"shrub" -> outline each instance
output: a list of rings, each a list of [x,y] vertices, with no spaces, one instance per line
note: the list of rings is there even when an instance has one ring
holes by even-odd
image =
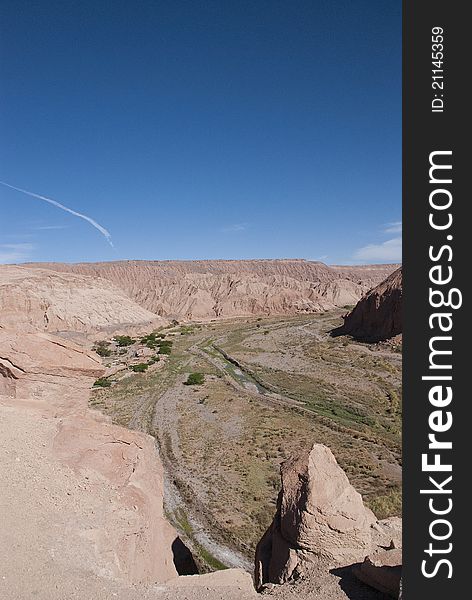
[[[149,365],[146,363],[138,363],[140,364],[132,365],[131,364],[130,369],[135,372],[141,373],[146,371],[147,370]]]
[[[129,336],[125,335],[121,336],[115,336],[114,339],[118,346],[121,347],[129,346],[133,344],[135,340]]]
[[[186,382],[184,382],[186,386],[187,385],[201,385],[205,382],[205,378],[203,373],[190,373],[188,377]]]
[[[105,357],[109,357],[112,353],[112,351],[108,348],[109,344],[110,343],[102,340],[97,342],[96,342],[93,348],[94,351],[100,356]]]
[[[103,387],[101,388],[110,387],[111,385],[111,381],[110,381],[106,378],[99,378],[94,382],[93,387]]]
[[[170,355],[172,350],[172,341],[168,340],[163,340],[158,342],[159,352],[161,354]]]
[[[104,346],[99,346],[95,348],[94,347],[95,352],[100,356],[103,357],[107,357],[111,356],[112,352],[110,349]]]
[[[163,334],[157,334],[153,332],[141,338],[141,343],[145,345],[149,348],[151,349],[155,349],[157,347],[158,343],[158,338],[164,337],[161,335]]]

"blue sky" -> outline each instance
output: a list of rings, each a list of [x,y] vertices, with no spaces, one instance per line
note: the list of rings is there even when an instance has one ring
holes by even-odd
[[[132,259],[283,258],[293,257],[321,260],[328,263],[394,262],[400,259],[401,213],[401,3],[397,1],[180,0],[127,2],[3,0],[0,9],[0,180],[56,201],[93,220],[111,233],[113,245],[89,222],[40,199],[0,185],[0,262],[45,261],[87,261]]]

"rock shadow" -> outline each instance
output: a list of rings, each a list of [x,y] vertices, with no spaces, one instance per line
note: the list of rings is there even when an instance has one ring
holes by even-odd
[[[350,600],[393,600],[390,596],[378,591],[357,579],[354,573],[354,569],[360,567],[361,563],[356,563],[348,566],[336,568],[330,570],[330,573],[339,578],[339,585],[343,591]]]
[[[197,565],[190,550],[189,550],[178,536],[173,542],[171,548],[173,555],[173,562],[179,576],[190,575],[194,575],[199,573]]]

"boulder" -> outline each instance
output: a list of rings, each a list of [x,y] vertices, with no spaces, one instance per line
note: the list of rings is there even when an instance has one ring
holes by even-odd
[[[359,493],[354,489],[329,448],[316,443],[311,450],[296,458],[291,458],[281,465],[282,488],[278,500],[276,514],[272,523],[256,548],[256,585],[260,587],[264,583],[283,583],[304,570],[304,564],[321,560],[332,565],[348,564],[361,560],[372,550],[372,526],[376,521],[375,515],[365,506]]]
[[[367,556],[360,566],[354,569],[354,573],[358,579],[381,592],[390,596],[395,599],[399,598],[402,569],[402,550],[396,548],[385,550],[379,550],[371,555]]]

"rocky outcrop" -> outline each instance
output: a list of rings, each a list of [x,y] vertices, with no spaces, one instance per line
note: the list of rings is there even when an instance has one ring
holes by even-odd
[[[372,526],[376,520],[374,514],[364,506],[362,499],[349,482],[347,477],[328,448],[316,443],[311,450],[300,457],[284,462],[281,467],[282,488],[279,495],[276,514],[271,525],[256,548],[256,586],[265,583],[282,583],[303,572],[308,563],[321,560],[332,565],[349,564],[362,559],[372,548]]]
[[[391,549],[385,550],[381,549],[371,555],[367,556],[360,566],[354,569],[355,575],[363,582],[384,594],[386,594],[395,599],[399,598],[402,569],[402,553],[401,549]]]
[[[344,319],[344,324],[339,328],[333,331],[333,335],[350,335],[359,340],[364,341],[375,342],[388,339],[402,333],[402,269],[399,268],[380,284],[371,290],[359,301],[355,307]]]
[[[97,356],[68,341],[44,333],[19,334],[3,329],[0,332],[0,373],[7,384],[2,386],[1,405],[9,407],[9,419],[15,419],[15,408],[19,419],[26,411],[25,422],[30,421],[31,416],[51,429],[52,439],[48,440],[48,452],[42,449],[43,461],[61,474],[74,481],[88,480],[91,493],[86,502],[96,504],[93,510],[100,513],[100,520],[87,534],[88,542],[96,557],[97,575],[104,570],[114,577],[122,577],[132,582],[164,581],[178,575],[171,546],[178,535],[164,518],[162,505],[163,493],[162,470],[152,437],[115,426],[99,413],[88,409],[87,402],[91,383],[104,372]],[[84,494],[72,484],[62,491],[67,501],[63,503],[63,518],[68,514],[68,543],[80,546],[84,523],[79,520],[80,509],[73,506]],[[27,440],[18,435],[17,444],[31,446],[37,432],[30,432]],[[57,545],[61,544],[61,532],[57,531]],[[44,480],[44,489],[48,489],[51,484]],[[40,486],[36,492],[42,494]]]
[[[105,371],[98,356],[73,342],[45,333],[19,333],[6,329],[0,329],[0,376],[0,390],[4,395],[14,398],[30,398],[38,401],[42,400],[52,404],[59,402],[62,407],[69,407],[71,402],[76,409],[83,410],[91,383]],[[77,396],[80,392],[84,394],[84,399],[77,403]]]
[[[0,326],[6,328],[10,327],[17,331],[80,332],[88,333],[95,331],[104,330],[110,333],[138,327],[147,330],[165,323],[160,317],[138,305],[119,288],[105,279],[78,274],[60,273],[51,270],[9,265],[0,265]]]
[[[129,261],[102,263],[63,264],[59,263],[33,264],[28,266],[107,280],[123,290],[128,297],[147,310],[165,317],[189,320],[210,319],[225,317],[311,313],[355,303],[367,290],[376,285],[395,269],[397,265],[375,265],[355,267],[330,267],[320,262],[300,260],[252,260],[248,261],[211,260],[207,261]]]
[[[222,576],[210,574],[199,579],[177,575],[196,573],[195,564],[174,529],[165,518],[163,508],[163,470],[153,437],[114,425],[104,415],[88,408],[89,391],[93,381],[104,373],[99,358],[75,343],[46,333],[22,333],[0,328],[0,477],[2,481],[1,504],[8,517],[2,527],[0,546],[3,570],[2,593],[12,600],[34,597],[43,600],[117,597],[130,600],[245,600],[256,596],[250,575],[238,570],[230,570]]]
[[[256,548],[255,567],[255,583],[258,590],[268,590],[277,598],[299,597],[316,599],[325,597],[320,590],[325,590],[326,596],[333,599],[358,598],[375,598],[374,589],[398,597],[401,568],[401,519],[397,517],[377,521],[375,515],[364,505],[361,497],[352,486],[330,450],[325,445],[315,444],[311,450],[296,458],[291,458],[281,465],[281,488],[273,521]],[[348,582],[351,593],[346,595],[340,587],[339,578]],[[276,589],[289,580],[291,584],[289,593]],[[357,579],[373,588],[371,593],[365,593]]]

